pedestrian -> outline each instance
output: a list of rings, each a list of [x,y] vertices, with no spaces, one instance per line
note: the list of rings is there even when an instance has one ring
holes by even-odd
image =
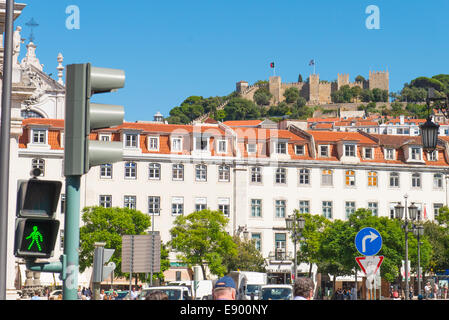
[[[168,296],[165,292],[158,290],[152,290],[145,296],[145,300],[168,300]]]
[[[409,289],[409,299],[412,300],[413,298],[414,293],[413,290],[413,286],[410,286]]]
[[[430,282],[427,282],[425,288],[424,286],[425,295],[425,299],[429,299],[430,298],[431,290]]]
[[[132,290],[130,294],[130,300],[137,300],[138,294],[138,292],[137,292],[135,287],[133,285]]]
[[[213,293],[213,299],[216,300],[236,300],[236,286],[234,281],[231,277],[227,276],[225,276],[217,280],[214,286]]]
[[[300,277],[295,280],[294,285],[294,300],[311,300],[313,299],[314,289],[314,284],[312,279],[307,277]]]
[[[105,295],[104,290],[103,288],[100,292],[99,298],[101,299],[99,300],[103,300]]]
[[[447,282],[446,282],[443,287],[443,299],[447,299],[448,290],[448,286]]]
[[[31,298],[31,300],[41,300],[40,296],[40,292],[37,290],[36,290]]]

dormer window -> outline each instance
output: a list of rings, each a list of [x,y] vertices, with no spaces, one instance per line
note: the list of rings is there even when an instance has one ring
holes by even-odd
[[[217,143],[217,149],[218,153],[227,153],[227,141],[225,140],[218,140]]]
[[[138,146],[138,134],[132,133],[129,133],[125,134],[125,147],[128,148],[137,148]]]
[[[384,151],[385,155],[385,159],[388,160],[395,160],[395,149],[391,148],[386,148]]]
[[[428,161],[437,161],[438,159],[438,152],[437,150],[433,150],[433,151],[427,153],[427,157]]]
[[[304,155],[304,145],[295,145],[295,154],[298,155]]]
[[[422,160],[421,149],[420,147],[411,147],[410,150],[410,159],[415,160]]]
[[[198,151],[206,151],[208,150],[209,138],[204,136],[197,136],[199,137],[195,137],[195,150]]]
[[[255,154],[257,151],[257,144],[253,143],[248,143],[247,146],[247,153],[250,154]]]
[[[287,152],[287,144],[284,142],[277,142],[276,145],[276,153],[279,154],[286,154]]]
[[[147,140],[148,146],[148,150],[151,151],[158,151],[159,149],[159,137],[155,136],[148,136]]]
[[[319,151],[320,157],[329,157],[329,146],[327,145],[320,145],[319,147]]]
[[[176,137],[171,139],[171,151],[176,152],[181,152],[182,150],[182,138],[178,137]]]
[[[374,157],[373,152],[373,148],[364,148],[364,159],[373,159]]]
[[[344,153],[346,157],[355,157],[356,155],[356,146],[352,144],[348,144],[344,145]]]
[[[33,144],[46,144],[47,138],[47,130],[45,129],[32,129],[32,135],[31,140]]]

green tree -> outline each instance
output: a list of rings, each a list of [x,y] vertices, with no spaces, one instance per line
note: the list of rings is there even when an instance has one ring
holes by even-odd
[[[360,98],[361,94],[363,90],[362,88],[358,86],[355,86],[350,89],[351,90],[351,94],[355,102],[358,102]]]
[[[243,98],[235,97],[237,98],[232,98],[224,108],[224,110],[226,113],[226,118],[223,120],[239,120],[256,119],[260,118],[261,114],[261,110],[251,101]]]
[[[227,268],[227,272],[239,270],[246,271],[262,272],[266,272],[266,262],[261,252],[256,248],[255,244],[255,240],[241,240],[239,236],[234,236],[233,240],[236,246],[237,254],[224,255],[223,263]]]
[[[189,214],[186,216],[179,216],[175,219],[173,227],[170,231],[172,239],[169,243],[172,249],[180,253],[179,258],[190,266],[199,264],[202,268],[204,278],[206,278],[206,273],[205,268],[207,264],[212,274],[220,276],[226,273],[226,267],[224,264],[225,257],[237,255],[236,245],[231,236],[226,233],[225,228],[229,221],[221,211],[213,211],[206,209]]]
[[[268,106],[272,97],[272,95],[269,91],[267,87],[263,86],[265,87],[261,87],[255,91],[253,98],[257,105],[262,106]]]
[[[106,242],[105,247],[116,249],[111,261],[115,262],[117,266],[115,270],[115,275],[122,276],[127,274],[121,272],[121,257],[122,235],[139,235],[146,234],[146,230],[151,226],[151,219],[148,215],[136,210],[125,208],[106,208],[98,206],[92,207],[85,207],[82,212],[82,220],[84,224],[80,229],[80,271],[82,272],[88,267],[92,266],[93,260],[94,242]],[[162,271],[168,269],[168,252],[165,252],[165,258],[163,255],[161,261],[162,267]]]
[[[285,90],[284,95],[285,98],[287,103],[295,103],[298,99],[300,97],[300,93],[297,87],[292,87]]]

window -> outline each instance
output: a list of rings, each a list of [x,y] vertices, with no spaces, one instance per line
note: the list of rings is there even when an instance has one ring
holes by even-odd
[[[253,154],[257,152],[257,144],[249,144],[248,142],[247,147],[247,153],[252,154]]]
[[[45,161],[44,159],[36,158],[34,159],[32,159],[32,169],[40,169],[41,171],[40,177],[45,175]]]
[[[390,218],[393,219],[395,218],[395,206],[399,203],[397,202],[390,202],[389,206],[390,214]]]
[[[225,140],[218,140],[218,141],[217,145],[218,143],[217,150],[218,148],[218,153],[227,153],[227,141]]]
[[[148,136],[148,150],[153,151],[158,151],[159,149],[159,137]]]
[[[310,183],[310,170],[308,169],[300,169],[299,172],[299,184],[302,185],[309,185]]]
[[[320,157],[329,157],[329,146],[325,145],[320,145]]]
[[[355,157],[355,145],[344,145],[344,150],[345,156],[350,157]]]
[[[276,218],[285,218],[286,206],[286,201],[284,200],[276,200],[275,203],[275,214]]]
[[[325,218],[331,219],[332,217],[332,201],[322,201],[322,213]]]
[[[276,153],[279,154],[286,154],[287,152],[287,144],[284,142],[277,142],[276,145]]]
[[[299,213],[310,213],[310,204],[308,200],[300,200],[299,203]]]
[[[161,201],[159,196],[149,196],[148,199],[148,213],[152,215],[159,215],[160,213],[160,201]]]
[[[428,161],[437,161],[438,159],[438,151],[436,150],[431,151],[433,152],[428,152],[427,155]]]
[[[184,178],[184,166],[181,164],[173,164],[172,167],[172,180],[177,181],[182,181]]]
[[[261,212],[262,208],[261,206],[262,200],[260,199],[251,199],[251,217],[261,217]]]
[[[47,130],[43,129],[33,129],[32,132],[32,143],[37,144],[46,144],[46,136]]]
[[[181,152],[182,150],[182,138],[172,138],[171,143],[171,151],[177,152]]]
[[[368,202],[368,210],[370,210],[372,212],[373,216],[378,216],[378,203],[376,202]]]
[[[388,149],[385,149],[385,159],[388,160],[395,160],[395,149],[390,148],[386,148]]]
[[[351,201],[346,201],[345,204],[345,209],[346,217],[349,218],[349,216],[355,212],[355,202]]]
[[[415,173],[413,174],[412,175],[412,187],[415,188],[421,188],[421,175],[419,173]]]
[[[390,174],[389,185],[390,187],[397,188],[399,187],[399,173],[397,172],[391,172]]]
[[[258,251],[261,251],[261,234],[259,233],[252,233],[251,236],[251,240],[254,241],[255,246]]]
[[[207,208],[207,199],[205,198],[196,198],[195,203],[195,211],[199,211],[203,210]]]
[[[412,147],[411,150],[411,159],[414,160],[421,160],[421,148],[417,147]]]
[[[125,134],[125,147],[128,148],[137,148],[138,146],[137,142],[138,140],[138,134]]]
[[[230,202],[229,198],[219,198],[218,201],[218,210],[222,212],[225,216],[229,217],[230,215]]]
[[[378,177],[377,172],[373,171],[369,171],[371,172],[368,172],[368,186],[373,187],[377,187],[378,185]]]
[[[99,134],[99,140],[102,141],[109,142],[111,140],[111,136],[107,134]]]
[[[333,184],[333,174],[332,170],[327,169],[323,169],[322,171],[321,180],[321,185],[324,186],[332,186]]]
[[[261,183],[262,182],[261,167],[252,167],[251,170],[251,182]]]
[[[304,149],[304,145],[295,145],[295,154],[298,155],[304,155],[305,153]]]
[[[433,175],[433,187],[436,189],[442,189],[443,187],[443,175],[439,173]]]
[[[346,170],[345,173],[345,185],[348,186],[355,186],[355,171],[351,170]]]
[[[184,198],[182,197],[173,197],[172,200],[172,215],[182,215],[184,212]]]
[[[443,205],[442,203],[434,203],[433,206],[434,218],[436,218],[439,214],[439,209],[444,206]]]
[[[199,136],[195,138],[195,150],[200,151],[207,151],[208,149],[208,137],[199,137]]]
[[[103,164],[101,165],[100,166],[100,178],[103,179],[111,179],[112,177],[112,164]]]
[[[152,180],[160,180],[161,174],[161,165],[157,163],[150,163],[149,166],[149,179]]]
[[[286,258],[286,234],[284,233],[276,233],[275,236],[275,260],[285,260]]]
[[[132,209],[136,209],[136,196],[126,195],[124,197],[124,207],[127,208]]]
[[[207,166],[203,164],[201,164],[195,166],[195,171],[196,181],[207,181]]]
[[[99,206],[101,206],[105,208],[111,208],[112,206],[112,196],[110,195],[100,195],[99,198]]]
[[[134,162],[125,162],[125,179],[136,179],[137,177],[137,164]]]
[[[364,148],[364,158],[367,159],[373,159],[373,148]]]
[[[275,183],[280,184],[286,184],[286,178],[287,180],[286,173],[286,169],[284,168],[278,168],[276,169],[275,178]]]
[[[225,165],[219,165],[218,168],[218,180],[224,182],[229,182],[230,180],[230,167]]]

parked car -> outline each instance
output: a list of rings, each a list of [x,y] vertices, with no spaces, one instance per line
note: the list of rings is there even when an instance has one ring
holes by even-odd
[[[156,287],[152,287],[144,288],[140,294],[138,298],[140,300],[145,300],[146,295],[151,291],[161,291],[166,293],[168,297],[169,300],[192,300],[192,297],[191,292],[189,288],[185,286],[160,286]]]
[[[293,298],[293,289],[291,285],[275,284],[271,284],[273,285],[266,285],[262,286],[259,295],[259,299],[262,300],[292,300]]]

